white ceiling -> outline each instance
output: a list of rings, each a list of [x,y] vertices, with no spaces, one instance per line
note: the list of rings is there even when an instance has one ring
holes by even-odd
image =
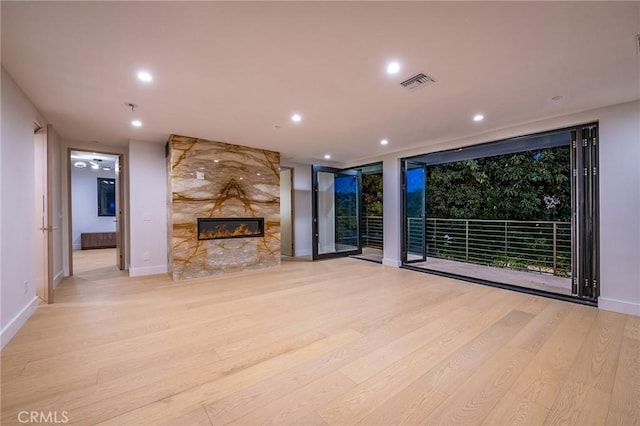
[[[106,167],[110,170],[115,170],[116,161],[119,160],[117,156],[102,153],[98,152],[90,152],[73,150],[69,153],[72,166],[77,162],[85,163],[85,167],[91,168],[92,164],[98,164],[101,170]]]
[[[173,133],[275,150],[292,159],[318,161],[329,152],[337,162],[349,162],[434,141],[472,135],[501,127],[633,100],[640,98],[640,62],[635,39],[640,30],[640,2],[148,2],[2,2],[2,63],[63,139],[85,142],[96,140],[104,144],[123,145],[130,139],[161,143]],[[434,76],[437,83],[410,93],[398,83],[419,71]],[[398,59],[403,67],[396,77],[385,74],[386,62]],[[137,82],[136,72],[146,68],[155,76],[152,85]],[[298,125],[288,119],[296,111],[304,117]],[[470,119],[478,111],[487,117],[479,124]],[[130,101],[140,105],[135,114],[124,106]],[[143,128],[130,127],[133,117],[144,122]],[[384,137],[390,141],[385,148],[378,143]],[[550,99],[558,94],[564,97],[559,102]]]

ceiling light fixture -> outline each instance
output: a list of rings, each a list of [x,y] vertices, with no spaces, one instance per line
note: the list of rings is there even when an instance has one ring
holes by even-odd
[[[94,164],[90,167],[94,170],[99,170],[100,167],[98,166],[100,165]]]
[[[88,165],[84,162],[79,161],[74,163],[74,167],[79,168],[84,168]]]
[[[294,122],[300,122],[302,119],[301,115],[296,113],[291,116],[291,120]]]
[[[103,170],[108,171],[112,170],[111,169],[110,167],[103,167]]]
[[[137,78],[141,81],[147,83],[152,82],[153,78],[151,74],[149,72],[145,71],[141,71],[137,73]]]
[[[331,158],[331,155],[327,154],[323,156],[325,157],[324,158],[328,160],[329,159]]]
[[[381,145],[386,145],[388,144],[388,140],[384,139],[383,138],[380,142]]]
[[[481,114],[477,114],[473,117],[473,121],[478,122],[482,121],[484,118],[485,117]]]
[[[136,127],[140,127],[142,126],[142,122],[139,120],[133,120],[131,123],[132,126]]]
[[[390,75],[397,74],[400,70],[400,65],[397,61],[393,61],[389,63],[388,62],[386,70],[388,74],[392,74]]]
[[[220,160],[216,159],[215,158],[214,163],[219,163],[219,161]]]

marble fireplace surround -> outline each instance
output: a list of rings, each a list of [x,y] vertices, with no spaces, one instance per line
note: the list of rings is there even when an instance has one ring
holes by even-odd
[[[280,179],[279,174],[280,154],[272,151],[172,134],[167,145],[170,204],[169,213],[169,261],[172,277],[176,280],[196,278],[249,269],[265,268],[280,265]],[[264,219],[263,236],[252,236],[244,238],[198,239],[198,218],[235,219]]]

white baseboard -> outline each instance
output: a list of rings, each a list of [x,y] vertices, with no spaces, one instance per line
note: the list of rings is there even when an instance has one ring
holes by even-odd
[[[401,261],[385,258],[384,257],[382,261],[383,265],[394,267],[400,267],[401,265]]]
[[[17,333],[20,329],[37,309],[39,303],[39,299],[36,295],[0,332],[0,349],[5,347],[5,346]]]
[[[150,275],[163,274],[168,272],[167,265],[155,265],[157,266],[139,267],[129,267],[129,276],[132,277],[145,276]]]
[[[605,310],[637,316],[640,316],[640,304],[624,301],[602,297],[598,297],[598,308]]]
[[[312,250],[310,249],[300,249],[295,251],[295,256],[311,256],[312,254]]]
[[[60,283],[64,277],[64,271],[60,271],[55,275],[53,285],[54,285],[54,289],[57,288]]]

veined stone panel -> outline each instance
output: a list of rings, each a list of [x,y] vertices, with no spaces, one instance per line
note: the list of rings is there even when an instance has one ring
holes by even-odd
[[[173,278],[177,280],[204,277],[229,272],[270,267],[280,265],[280,180],[279,176],[280,154],[276,152],[182,136],[172,135],[169,141],[170,156],[171,218],[172,227],[170,265]],[[264,237],[199,240],[197,233],[197,218],[264,218]]]

